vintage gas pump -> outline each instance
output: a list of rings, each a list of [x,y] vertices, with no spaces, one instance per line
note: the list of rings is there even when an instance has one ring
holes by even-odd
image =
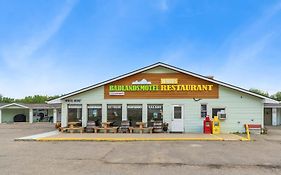
[[[203,122],[203,133],[206,134],[211,134],[212,130],[211,128],[212,128],[211,120],[210,120],[209,116],[206,116],[206,117]]]
[[[218,118],[218,116],[215,116],[212,122],[212,134],[220,134],[220,122]]]

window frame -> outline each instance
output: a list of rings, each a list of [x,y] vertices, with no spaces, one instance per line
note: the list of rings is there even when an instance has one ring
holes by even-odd
[[[206,103],[201,103],[200,106],[200,116],[201,118],[205,118],[208,114],[208,104]],[[205,105],[206,106],[206,110],[202,111],[202,106]],[[206,113],[205,117],[204,115],[203,117],[202,113]]]

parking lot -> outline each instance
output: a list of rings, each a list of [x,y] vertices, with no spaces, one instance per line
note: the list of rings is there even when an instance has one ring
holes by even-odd
[[[133,174],[229,174],[280,174],[281,170],[281,158],[280,154],[281,146],[281,127],[269,129],[268,135],[251,136],[257,141],[246,142],[234,141],[173,141],[165,142],[161,141],[145,142],[63,142],[32,142],[14,141],[15,138],[31,135],[54,130],[53,124],[45,123],[36,123],[32,124],[0,124],[0,174],[40,174],[44,175],[61,174],[112,174],[116,175]]]

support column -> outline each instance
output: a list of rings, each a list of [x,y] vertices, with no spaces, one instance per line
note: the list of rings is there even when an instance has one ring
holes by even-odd
[[[277,108],[272,108],[272,125],[275,126],[277,125]]]
[[[82,127],[86,127],[87,126],[88,118],[88,113],[87,104],[82,104]]]
[[[163,105],[163,122],[166,122],[170,124],[172,119],[171,112],[171,106],[170,108],[169,104],[165,103]]]
[[[29,109],[29,123],[33,123],[33,109]]]
[[[2,123],[2,109],[0,109],[0,123]]]
[[[127,117],[127,105],[126,104],[122,104],[122,121],[127,120],[128,120]]]
[[[147,123],[148,122],[147,119],[147,104],[142,104],[142,122]]]
[[[277,125],[281,125],[281,108],[278,108],[277,111]]]
[[[67,127],[68,123],[68,108],[67,104],[62,103],[64,104],[62,104],[61,115],[61,126],[63,127]]]
[[[53,123],[57,123],[57,109],[55,109],[57,108],[53,109]]]
[[[107,122],[107,105],[108,104],[104,103],[102,105],[102,122]]]

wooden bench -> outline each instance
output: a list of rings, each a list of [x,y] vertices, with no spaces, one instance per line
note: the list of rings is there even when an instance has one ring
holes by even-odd
[[[117,131],[118,127],[96,127],[98,128],[94,128],[96,134],[97,133],[98,133],[99,130],[104,130],[104,133],[107,133],[107,131],[112,131],[113,133],[117,133]]]
[[[266,129],[261,127],[263,126],[261,124],[245,124],[245,128],[246,126],[247,125],[249,130],[260,130],[260,132],[261,134],[266,133]]]
[[[130,134],[131,133],[133,133],[133,131],[140,131],[140,135],[141,134],[145,131],[148,131],[146,132],[152,133],[153,129],[153,127],[142,128],[136,127],[129,127]]]
[[[73,133],[75,131],[79,131],[81,133],[85,132],[84,131],[84,127],[76,127],[68,128],[70,127],[66,127],[64,128],[60,128],[61,133],[62,132],[66,131],[64,132],[70,131],[68,132]]]

